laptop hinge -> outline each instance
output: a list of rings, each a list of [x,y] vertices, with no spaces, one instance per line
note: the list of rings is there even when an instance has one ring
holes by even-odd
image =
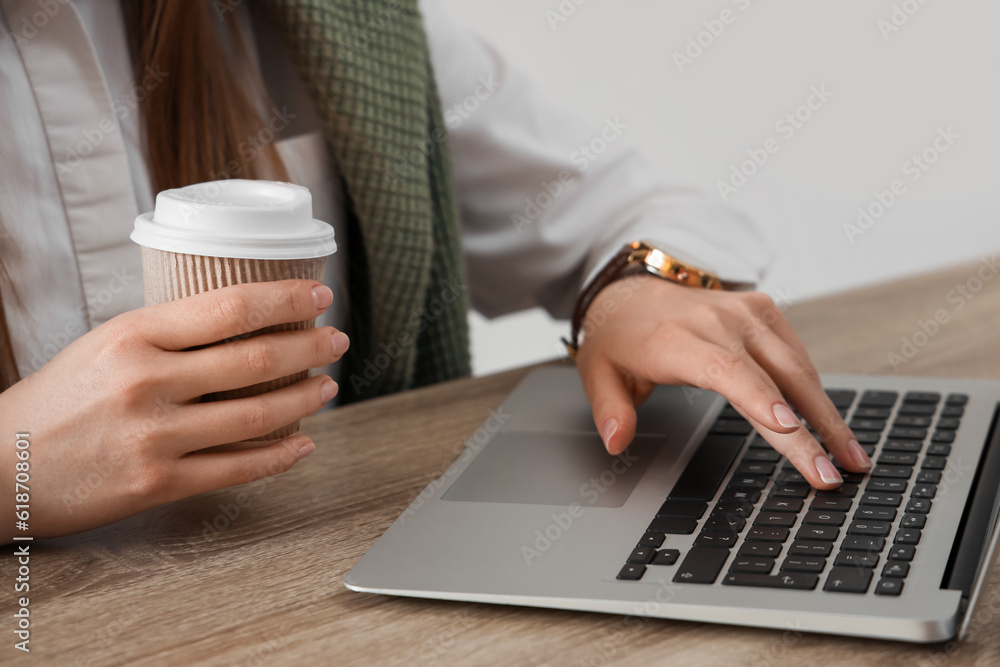
[[[997,541],[997,521],[1000,508],[1000,412],[999,404],[995,410],[988,437],[973,480],[962,517],[959,530],[942,579],[942,588],[962,591],[963,600],[966,604],[965,617],[959,632],[959,637],[963,636],[968,625],[982,581],[989,568]]]

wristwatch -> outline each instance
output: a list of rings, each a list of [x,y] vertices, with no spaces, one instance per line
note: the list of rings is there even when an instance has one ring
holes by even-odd
[[[589,307],[598,294],[611,283],[629,276],[646,273],[686,286],[717,290],[741,290],[752,289],[754,284],[722,280],[711,270],[699,268],[662,244],[642,240],[628,244],[606,264],[580,295],[575,305],[572,320],[571,340],[562,339],[571,357],[575,357],[580,342],[579,338],[584,317]]]

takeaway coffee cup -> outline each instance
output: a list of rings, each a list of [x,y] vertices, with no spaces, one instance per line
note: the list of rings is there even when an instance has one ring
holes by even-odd
[[[141,246],[145,304],[153,305],[236,284],[291,279],[309,279],[322,281],[326,258],[337,250],[332,225],[313,219],[311,194],[304,187],[278,182],[235,179],[202,183],[162,192],[156,196],[155,211],[138,216],[131,239]],[[248,397],[290,385],[307,377],[308,371],[234,390],[205,395],[202,402]],[[297,421],[263,436],[237,444],[243,446],[260,446],[297,433],[299,425]],[[280,331],[308,329],[315,326],[315,318],[307,321],[258,328],[240,338]]]

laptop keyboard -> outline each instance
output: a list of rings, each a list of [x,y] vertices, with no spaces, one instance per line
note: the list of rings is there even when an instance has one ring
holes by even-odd
[[[789,462],[777,452],[729,405],[723,410],[616,577],[621,580],[640,580],[651,567],[677,565],[673,582],[707,585],[721,579],[723,585],[809,590],[895,596],[901,593],[924,528],[932,516],[933,501],[969,396],[962,394],[941,395],[933,392],[864,391],[829,389],[828,394],[875,465],[868,474],[848,472],[837,465],[845,483],[831,491],[814,490]],[[662,548],[670,535],[696,535],[692,548]]]

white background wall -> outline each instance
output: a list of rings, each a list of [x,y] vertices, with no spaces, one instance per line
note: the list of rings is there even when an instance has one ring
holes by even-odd
[[[844,0],[829,2],[792,0],[442,0],[456,19],[483,35],[548,90],[553,98],[595,121],[617,115],[630,124],[627,138],[643,147],[655,165],[671,179],[700,186],[718,197],[716,184],[770,136],[781,147],[728,201],[753,216],[779,255],[762,288],[773,294],[780,290],[800,299],[968,261],[1000,249],[1000,198],[997,193],[1000,104],[1000,3],[989,0]],[[477,375],[555,356],[566,326],[535,310],[488,322],[476,315],[473,320],[474,363]],[[867,207],[898,178],[907,191],[852,244],[843,226],[857,221],[859,206]],[[777,120],[804,103],[812,86],[824,86],[834,95],[788,140],[774,128]],[[906,160],[930,147],[942,126],[961,136],[915,183],[903,170]],[[699,36],[709,46],[680,72],[673,57]],[[703,22],[717,19],[727,9],[733,21],[710,39]],[[898,30],[883,34],[885,26],[893,26],[894,11]]]

